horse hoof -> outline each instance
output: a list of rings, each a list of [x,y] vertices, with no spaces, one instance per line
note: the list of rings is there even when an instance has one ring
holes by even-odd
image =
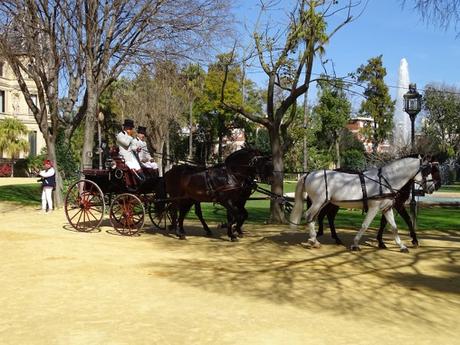
[[[343,245],[343,242],[340,240],[338,239],[335,241],[336,245]]]
[[[359,246],[353,245],[350,247],[351,252],[352,251],[360,251],[361,250]]]
[[[209,237],[213,237],[213,233],[210,231],[205,233],[207,234],[204,236]]]
[[[301,245],[308,249],[316,248],[320,248],[321,246],[320,242],[316,240],[312,240],[310,238],[307,242],[301,243]]]
[[[381,249],[387,249],[386,245],[382,242],[383,243],[379,243],[378,248]]]
[[[244,234],[243,233],[239,233],[238,232],[237,237],[242,238],[244,237]]]
[[[179,235],[179,240],[186,240],[186,236],[184,235]]]
[[[414,248],[418,248],[419,246],[419,245],[418,241],[412,241],[413,247]]]
[[[239,241],[237,237],[232,237],[231,240],[231,242],[238,242]]]
[[[405,253],[409,253],[409,251],[407,247],[404,247],[400,249],[400,252]]]

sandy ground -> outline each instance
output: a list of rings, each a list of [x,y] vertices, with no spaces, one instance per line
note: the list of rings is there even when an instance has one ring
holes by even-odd
[[[305,231],[294,231],[285,226],[247,225],[245,229],[247,236],[237,243],[230,243],[222,230],[214,230],[215,238],[206,238],[197,223],[187,222],[188,240],[180,241],[164,232],[145,233],[131,238],[116,235],[105,220],[101,229],[92,233],[77,233],[68,226],[62,210],[44,216],[32,208],[20,208],[3,202],[0,206],[0,344],[42,344],[77,345],[98,344],[322,344],[460,344],[458,318],[460,314],[460,233],[420,232],[421,247],[406,254],[400,253],[387,234],[388,251],[377,250],[372,240],[375,230],[368,233],[368,246],[362,246],[362,252],[350,252],[344,247],[334,245],[328,236],[322,239],[323,247],[309,251],[300,245],[306,238]],[[343,240],[349,245],[355,232],[340,230]],[[458,210],[453,209],[453,216],[458,216]]]

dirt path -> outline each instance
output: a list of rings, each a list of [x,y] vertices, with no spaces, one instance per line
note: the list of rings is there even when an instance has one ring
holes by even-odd
[[[425,232],[420,235],[422,247],[407,254],[399,253],[393,244],[388,251],[380,251],[372,246],[363,246],[361,252],[352,253],[324,238],[322,249],[308,250],[300,245],[306,235],[281,226],[246,226],[248,235],[238,243],[229,243],[222,231],[216,231],[216,238],[205,238],[196,223],[187,223],[190,235],[185,242],[159,233],[130,238],[115,235],[107,225],[96,233],[77,233],[68,228],[62,210],[50,215],[39,215],[36,210],[0,204],[1,223],[0,228],[0,344],[118,345],[149,344],[376,344],[460,344],[458,320],[460,313],[460,237],[458,233]],[[345,242],[349,244],[355,232],[341,231]]]

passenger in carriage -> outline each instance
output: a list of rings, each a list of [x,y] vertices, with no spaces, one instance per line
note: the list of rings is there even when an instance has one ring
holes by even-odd
[[[117,144],[119,148],[119,153],[124,159],[125,163],[128,167],[133,173],[136,178],[141,182],[145,181],[145,177],[143,173],[139,162],[137,157],[136,146],[132,137],[134,125],[134,121],[126,118],[122,126],[122,131],[117,134],[116,137]]]
[[[146,169],[149,174],[157,176],[158,174],[158,166],[152,157],[147,147],[147,144],[145,140],[146,134],[146,127],[139,126],[137,130],[137,136],[134,140],[134,145],[135,145],[139,160],[142,167]]]

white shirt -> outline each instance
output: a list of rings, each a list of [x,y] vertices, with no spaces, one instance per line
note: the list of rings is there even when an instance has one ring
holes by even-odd
[[[119,149],[119,153],[124,159],[127,166],[131,169],[140,170],[141,168],[137,159],[134,153],[136,148],[133,141],[133,138],[124,131],[122,131],[117,134],[116,138]]]
[[[152,158],[151,155],[148,150],[146,142],[136,137],[133,141],[133,146],[135,146],[140,161],[142,165],[148,168],[156,169],[159,167],[158,166],[155,162],[151,162]]]

